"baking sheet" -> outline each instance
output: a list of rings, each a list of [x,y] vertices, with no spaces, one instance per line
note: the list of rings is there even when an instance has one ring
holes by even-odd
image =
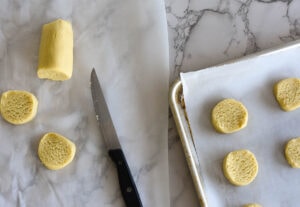
[[[189,124],[189,123],[185,109],[185,105],[184,101],[182,83],[179,79],[172,84],[169,96],[169,100],[170,106],[181,141],[183,148],[184,152],[188,165],[192,178],[197,196],[201,207],[207,207],[206,199],[202,183],[203,182],[201,176],[200,166],[193,139],[191,134],[191,130]]]
[[[227,206],[234,207],[253,202],[259,203],[263,206],[297,206],[300,200],[299,196],[300,188],[300,170],[291,168],[285,160],[283,151],[286,142],[291,138],[300,136],[300,109],[292,112],[285,112],[280,109],[273,95],[273,85],[281,79],[291,77],[300,77],[300,49],[299,42],[295,42],[283,48],[242,59],[242,60],[194,72],[180,74],[183,85],[183,91],[187,112],[203,178],[203,186],[209,207]],[[233,134],[222,134],[215,132],[210,121],[210,113],[215,104],[225,98],[234,98],[244,103],[249,113],[249,120],[246,128]],[[230,184],[223,175],[222,168],[222,161],[227,153],[239,149],[249,149],[255,154],[259,164],[259,172],[254,182],[247,186],[237,187]]]

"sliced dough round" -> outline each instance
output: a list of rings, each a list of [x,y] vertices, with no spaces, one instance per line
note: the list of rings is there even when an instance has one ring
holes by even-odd
[[[297,109],[300,105],[300,79],[296,78],[288,78],[282,80],[275,84],[274,89],[274,94],[277,101],[282,109],[286,111],[291,111]]]
[[[243,205],[243,207],[263,207],[261,205],[254,203],[249,204]]]
[[[38,105],[38,101],[36,97],[32,94],[26,91],[14,90],[10,90],[8,91],[3,93],[1,97],[1,100],[0,109],[2,117],[9,123],[17,125],[24,124],[30,121],[36,116]]]
[[[42,163],[49,169],[53,170],[57,170],[62,168],[69,164],[73,159],[75,155],[76,149],[76,148],[75,144],[63,136],[56,133],[51,132],[46,134],[45,134],[40,141],[38,149],[38,155]]]
[[[290,165],[291,167],[296,168],[300,168],[300,137],[296,138],[295,138],[288,141],[285,148],[285,156],[287,161]]]
[[[218,132],[225,133],[230,133],[235,132],[240,130],[246,126],[248,121],[248,112],[245,106],[240,102],[233,99],[225,99],[221,101],[213,108],[212,113],[212,123],[214,127]]]
[[[231,183],[238,186],[244,186],[249,184],[254,180],[257,175],[258,171],[258,164],[254,154],[248,150],[242,149],[244,150],[239,150],[230,152],[224,159],[223,162],[223,172],[225,176],[229,181]]]

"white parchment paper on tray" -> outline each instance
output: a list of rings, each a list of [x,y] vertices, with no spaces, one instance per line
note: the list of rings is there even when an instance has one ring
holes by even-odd
[[[300,197],[300,169],[293,169],[287,163],[284,156],[284,148],[287,141],[292,138],[300,136],[300,109],[290,112],[285,112],[281,110],[273,95],[273,86],[279,80],[290,77],[300,77],[300,45],[298,41],[294,45],[272,52],[264,53],[223,65],[193,72],[180,74],[183,85],[183,90],[187,112],[200,164],[200,170],[209,207],[237,207],[247,203],[256,202],[263,206],[282,207],[293,207],[299,205]],[[248,149],[255,154],[259,165],[259,171],[256,180],[247,186],[237,187],[230,184],[223,175],[222,166],[223,159],[228,152],[240,149]],[[247,127],[238,132],[230,134],[221,134],[216,132],[211,123],[211,111],[215,104],[225,98],[233,98],[242,102],[248,108],[249,118]]]

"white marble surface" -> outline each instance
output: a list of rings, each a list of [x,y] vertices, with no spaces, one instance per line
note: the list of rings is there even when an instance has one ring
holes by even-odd
[[[168,159],[167,131],[168,117],[168,101],[167,97],[169,72],[169,63],[167,33],[164,2],[160,0],[145,1],[141,0],[70,1],[0,0],[0,93],[10,89],[28,90],[36,95],[39,101],[38,114],[32,122],[19,126],[14,126],[0,119],[0,206],[104,206],[109,207],[124,206],[118,184],[116,169],[108,156],[96,122],[89,85],[90,71],[95,67],[111,112],[112,117],[144,206],[169,206]],[[36,74],[39,44],[42,25],[58,18],[62,18],[72,22],[74,33],[74,69],[72,79],[64,82],[59,82],[38,79]],[[43,134],[50,131],[55,131],[71,139],[77,145],[77,151],[73,162],[65,168],[58,171],[48,170],[42,165],[37,156],[38,141]]]
[[[180,72],[192,71],[218,64],[230,59],[236,58],[261,50],[300,38],[300,1],[296,0],[280,0],[282,1],[270,0],[165,0],[168,24],[170,52],[170,80],[172,81],[179,77]],[[170,193],[171,207],[187,206],[191,207],[195,206],[199,206],[187,165],[185,161],[180,141],[171,116],[169,118],[169,149]]]
[[[165,0],[165,6],[160,0],[94,1],[68,1],[0,0],[0,91],[15,88],[30,90],[42,98],[47,105],[39,113],[43,116],[28,124],[15,129],[0,119],[1,134],[6,131],[5,136],[1,136],[1,145],[10,146],[1,150],[0,205],[8,201],[13,206],[34,206],[34,203],[28,203],[25,195],[32,190],[30,201],[39,198],[47,202],[48,197],[59,202],[58,207],[65,203],[55,191],[73,189],[73,179],[63,174],[67,172],[78,176],[75,182],[82,183],[73,191],[66,193],[74,206],[123,206],[113,166],[106,154],[92,115],[93,111],[90,100],[80,106],[68,100],[82,94],[82,99],[89,98],[88,79],[91,66],[96,67],[98,73],[113,78],[118,65],[134,66],[141,69],[139,59],[146,56],[140,55],[138,48],[144,48],[149,58],[156,55],[161,57],[160,62],[147,62],[148,75],[154,78],[149,71],[154,68],[161,68],[164,73],[168,65],[165,61],[167,58],[165,33],[167,28],[162,10],[164,6],[167,15],[170,56],[170,81],[176,79],[181,71],[191,71],[220,63],[226,60],[238,57],[285,42],[300,38],[300,1],[295,0]],[[167,160],[164,138],[165,134],[164,123],[161,127],[155,124],[162,132],[150,131],[142,142],[136,142],[125,135],[122,136],[123,144],[139,188],[143,190],[142,199],[146,202],[146,206],[169,206],[167,169],[164,164]],[[61,84],[37,80],[35,70],[37,65],[39,37],[42,24],[59,17],[72,20],[75,31],[74,66],[75,71],[72,80]],[[78,143],[79,153],[88,152],[84,159],[76,158],[74,164],[65,170],[53,174],[43,168],[36,156],[36,148],[39,137],[48,129],[57,131],[73,139]],[[198,206],[197,200],[178,136],[171,116],[169,116],[169,158],[170,206]],[[75,111],[79,112],[69,113],[67,117],[60,116],[49,123],[48,116],[57,115],[56,109],[61,103],[55,99],[48,103],[47,94],[64,96],[63,109],[68,112]],[[102,48],[112,48],[109,44],[115,45],[107,40],[110,36],[123,49],[120,56],[116,47],[108,53],[117,55],[115,63]],[[76,162],[86,162],[92,169],[76,168]],[[151,39],[151,44],[136,44],[137,39],[141,41],[145,37]],[[142,157],[138,160],[130,161],[134,156],[131,146]],[[108,91],[122,88],[122,84],[113,84],[117,87],[107,86]],[[115,70],[109,71],[105,66],[112,60]],[[131,75],[123,71],[123,76],[137,80],[138,76]],[[125,51],[134,47],[136,58]],[[123,118],[115,115],[116,122],[122,122]],[[119,126],[119,130],[125,133],[126,127]],[[144,85],[141,83],[133,82],[134,86]],[[63,90],[71,91],[66,97]],[[18,167],[11,163],[22,163]],[[131,34],[128,29],[136,29]],[[112,107],[118,107],[119,103],[115,103]],[[126,60],[131,57],[130,62],[126,64]],[[23,179],[24,173],[29,179]],[[55,178],[60,182],[51,182]],[[46,185],[47,191],[41,191]],[[129,98],[136,96],[133,92]],[[119,66],[119,72],[124,68]],[[112,102],[114,97],[108,97]],[[145,131],[139,130],[140,135]],[[137,14],[141,18],[134,18]],[[75,190],[78,194],[72,195]],[[167,77],[163,75],[160,80]],[[27,170],[21,172],[20,168]],[[142,71],[138,75],[144,75]],[[161,81],[161,87],[165,87]],[[63,186],[62,181],[66,181]]]

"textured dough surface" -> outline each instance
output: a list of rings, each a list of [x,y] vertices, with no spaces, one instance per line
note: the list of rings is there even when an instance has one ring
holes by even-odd
[[[277,101],[282,109],[286,111],[291,111],[297,109],[300,105],[300,79],[296,78],[288,78],[282,80],[275,84],[274,89],[274,94]]]
[[[287,161],[290,165],[291,167],[296,168],[300,168],[300,137],[297,137],[299,138],[290,139],[286,145],[285,150],[285,156]]]
[[[214,127],[218,132],[225,133],[230,133],[238,131],[245,127],[247,125],[248,117],[248,112],[245,106],[240,102],[233,99],[225,99],[221,101],[213,108],[212,113],[212,123]]]
[[[60,80],[66,80],[71,78],[73,69],[73,34],[72,27],[70,23],[64,20],[59,19],[52,22],[44,25],[42,31],[40,46],[39,55],[39,61],[37,73],[39,78],[43,79]]]
[[[57,170],[62,168],[68,165],[73,159],[75,155],[76,149],[76,148],[75,144],[68,139],[56,133],[51,132],[46,134],[45,134],[40,141],[38,149],[38,155],[42,163],[49,169],[53,170]]]
[[[243,207],[263,207],[261,205],[254,203],[249,204],[243,205]]]
[[[2,117],[8,122],[12,124],[18,125],[27,123],[33,119],[36,115],[38,106],[38,101],[36,97],[32,94],[26,91],[14,90],[11,90],[4,92],[1,97],[1,100],[0,109]]]
[[[238,186],[244,186],[249,184],[254,180],[257,175],[258,171],[258,164],[254,154],[248,150],[236,150],[238,151],[233,151],[228,154],[227,155],[224,159],[223,162],[223,171],[225,176],[229,181],[231,183]]]

